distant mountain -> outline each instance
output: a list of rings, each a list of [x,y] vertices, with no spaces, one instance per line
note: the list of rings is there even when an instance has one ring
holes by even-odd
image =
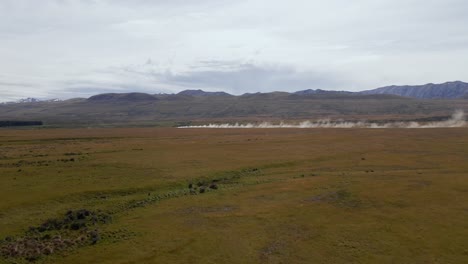
[[[294,93],[294,94],[301,95],[306,95],[327,94],[353,94],[353,92],[345,91],[332,91],[319,89],[313,90],[315,89],[306,89],[308,90],[303,90],[295,92]]]
[[[30,103],[39,102],[42,100],[35,98],[22,98],[24,99],[20,99],[15,102],[17,103]]]
[[[456,81],[454,82],[448,82],[440,84],[433,84],[431,83],[423,85],[411,86],[406,85],[404,86],[389,86],[365,91],[359,93],[363,94],[390,94],[402,96],[406,97],[410,97],[424,99],[449,99],[462,98],[468,95],[468,84],[460,81]]]
[[[89,100],[87,101],[96,102],[112,102],[116,101],[120,102],[124,101],[126,102],[147,101],[155,101],[159,99],[154,96],[149,94],[143,93],[104,93],[106,94],[101,94],[93,96],[87,99]]]
[[[31,103],[48,102],[58,102],[62,100],[58,99],[53,99],[43,100],[35,98],[29,97],[27,98],[23,98],[15,101],[5,102],[0,103],[1,104],[18,104]]]
[[[233,96],[225,92],[220,91],[218,92],[207,92],[199,89],[197,90],[185,90],[178,93],[177,95],[181,95],[196,96]]]
[[[41,121],[48,125],[70,126],[145,125],[157,125],[166,126],[180,122],[209,122],[213,120],[232,121],[298,120],[327,118],[353,120],[377,120],[401,118],[405,119],[424,118],[447,118],[456,108],[468,112],[468,100],[463,99],[457,100],[416,100],[411,98],[385,94],[368,94],[325,91],[315,91],[311,94],[295,94],[283,92],[259,93],[246,94],[239,96],[227,96],[223,93],[212,93],[192,90],[192,92],[184,92],[177,94],[160,94],[154,95],[143,93],[111,93],[95,95],[87,99],[73,99],[57,102],[40,102],[28,103],[0,104],[0,120],[13,121],[29,121],[34,120]]]
[[[158,94],[154,96],[160,100],[173,101],[179,101],[190,100],[194,99],[194,97],[189,95],[179,94]]]

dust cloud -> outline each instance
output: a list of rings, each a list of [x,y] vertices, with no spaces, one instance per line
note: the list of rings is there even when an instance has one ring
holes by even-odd
[[[464,127],[468,124],[465,119],[465,113],[461,110],[456,110],[450,119],[441,121],[423,123],[417,122],[398,122],[378,123],[362,121],[356,122],[334,121],[327,119],[315,121],[304,121],[299,123],[293,124],[283,122],[276,124],[268,122],[240,124],[239,123],[231,124],[227,123],[223,124],[211,124],[195,126],[183,126],[178,128],[406,128],[410,129],[425,128],[443,128]]]

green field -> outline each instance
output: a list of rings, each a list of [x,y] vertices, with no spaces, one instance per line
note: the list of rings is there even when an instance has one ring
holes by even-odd
[[[141,128],[107,128],[103,129],[74,129],[0,130],[0,246],[2,250],[1,263],[145,263],[468,263],[468,128],[408,129],[211,129]],[[86,212],[82,219],[79,212]]]

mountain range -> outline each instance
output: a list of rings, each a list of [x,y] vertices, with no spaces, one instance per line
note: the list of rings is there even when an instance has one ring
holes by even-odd
[[[249,97],[256,96],[271,97],[275,95],[295,95],[299,96],[318,95],[326,96],[355,95],[395,95],[405,97],[420,99],[447,99],[468,98],[468,83],[457,81],[438,84],[429,83],[424,85],[413,85],[415,86],[405,85],[399,86],[395,85],[357,92],[314,89],[303,90],[292,93],[282,92],[260,93],[247,93],[240,96],[242,97]],[[88,100],[93,101],[149,101],[161,99],[176,100],[186,99],[192,97],[235,96],[222,91],[212,92],[204,91],[199,89],[197,90],[185,90],[175,94],[162,94],[152,95],[144,93],[108,93],[91,96]],[[16,101],[7,103],[31,103],[44,102],[44,100],[34,98],[27,98]],[[45,100],[50,102],[59,101],[57,98],[52,100]]]
[[[323,98],[327,98],[345,96],[351,96],[354,98],[365,98],[364,95],[390,95],[420,99],[455,99],[468,97],[468,83],[459,81],[449,82],[439,84],[430,84],[411,86],[407,85],[401,86],[396,85],[358,92],[344,91],[337,91],[317,89],[310,89],[298,91],[293,93],[283,92],[257,93],[248,93],[238,96],[242,98],[250,98],[254,97],[261,98],[275,98],[283,96],[288,96],[291,98],[295,98],[303,96],[317,96]],[[101,94],[90,97],[88,100],[93,101],[152,101],[161,99],[166,100],[184,100],[194,97],[226,97],[235,96],[228,93],[220,91],[216,92],[209,92],[198,89],[199,90],[185,90],[175,94],[165,94],[153,95],[142,93],[123,93],[119,94],[115,93]]]
[[[117,93],[108,93],[95,95],[88,98],[78,98],[61,101],[54,100],[44,101],[30,99],[22,103],[0,104],[0,121],[42,121],[45,125],[58,126],[106,126],[153,125],[169,126],[188,123],[262,121],[301,120],[331,118],[331,119],[389,121],[394,120],[438,120],[446,118],[458,109],[468,112],[468,89],[468,84],[460,82],[453,82],[437,85],[430,84],[419,86],[392,86],[361,92],[314,90],[305,90],[292,93],[283,92],[251,93],[236,96],[223,92],[207,92],[200,90],[188,90],[175,94]]]
[[[468,84],[460,81],[456,81],[454,82],[448,82],[440,84],[435,84],[431,83],[423,85],[411,86],[407,85],[403,86],[398,86],[394,85],[361,92],[363,94],[392,94],[401,96],[408,97],[423,99],[449,99],[460,98],[464,97],[468,95]]]

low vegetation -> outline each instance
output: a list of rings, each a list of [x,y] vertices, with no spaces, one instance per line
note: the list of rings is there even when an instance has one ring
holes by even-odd
[[[43,256],[52,254],[61,251],[73,249],[77,247],[89,244],[95,244],[100,240],[99,225],[108,223],[112,220],[110,215],[100,211],[95,212],[84,209],[74,211],[70,210],[61,218],[52,218],[45,221],[38,226],[29,228],[25,234],[16,238],[12,237],[8,237],[0,244],[3,257],[7,258],[18,258],[33,261],[38,259]]]
[[[468,255],[466,249],[468,234],[466,196],[468,189],[468,134],[466,128],[405,130],[401,129],[253,129],[230,129],[226,130],[157,128],[115,128],[111,129],[65,129],[3,130],[0,139],[0,263],[311,263],[464,263]]]

